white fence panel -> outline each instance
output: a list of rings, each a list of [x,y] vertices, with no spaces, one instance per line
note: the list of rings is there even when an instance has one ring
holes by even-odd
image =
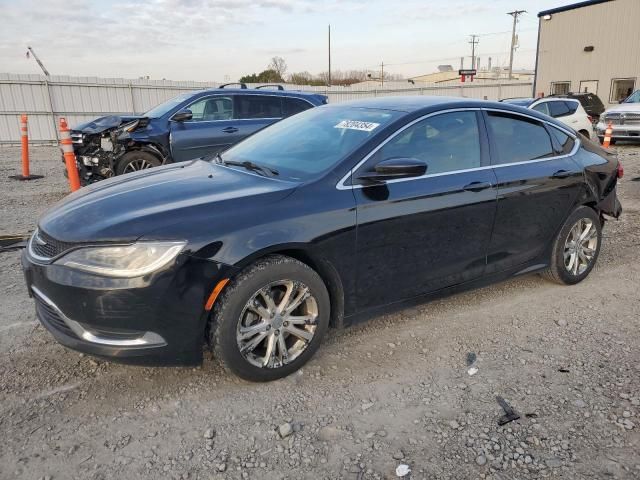
[[[29,114],[29,135],[31,143],[47,143],[56,142],[58,136],[57,127],[59,117],[65,117],[71,126],[108,114],[140,114],[179,94],[219,86],[217,82],[203,82],[87,77],[25,75],[0,73],[0,144],[20,144],[19,120],[22,113]],[[304,90],[326,95],[330,104],[372,97],[408,95],[439,95],[494,100],[503,98],[531,96],[532,84],[523,82],[444,85],[391,82],[382,86],[370,83],[349,87],[333,86],[329,89],[321,86],[283,85],[287,90]],[[261,84],[248,84],[249,89]]]

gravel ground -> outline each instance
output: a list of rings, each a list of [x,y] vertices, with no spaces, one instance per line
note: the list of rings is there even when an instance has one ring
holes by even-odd
[[[51,479],[172,478],[179,479],[365,479],[396,478],[396,467],[405,464],[412,470],[405,478],[426,479],[640,478],[640,262],[640,180],[640,146],[616,145],[627,172],[618,189],[625,210],[622,219],[608,223],[598,266],[586,281],[574,287],[560,287],[535,276],[524,277],[409,309],[342,331],[331,333],[314,359],[301,372],[271,384],[249,384],[227,375],[209,358],[197,369],[129,367],[96,360],[61,347],[37,322],[25,289],[16,252],[0,254],[0,433],[0,479]],[[33,172],[47,175],[44,179],[26,183],[6,179],[18,169],[19,150],[0,148],[1,234],[23,233],[32,229],[36,216],[67,192],[56,147],[32,148]],[[498,427],[497,419],[503,414],[495,395],[503,396],[521,415],[521,419]],[[477,355],[475,376],[467,374],[468,353]]]

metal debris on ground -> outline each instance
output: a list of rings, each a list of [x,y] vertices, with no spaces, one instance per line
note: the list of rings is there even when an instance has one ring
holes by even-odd
[[[500,396],[495,396],[498,403],[504,411],[505,415],[500,417],[498,420],[498,424],[501,426],[520,418],[520,415],[508,404],[504,398]]]
[[[5,235],[0,237],[0,252],[11,251],[27,247],[28,236],[18,235]]]
[[[401,464],[397,466],[396,471],[396,475],[399,477],[404,477],[409,474],[411,470],[409,466],[405,464]]]
[[[468,367],[467,372],[470,377],[471,376],[475,375],[478,371],[478,369],[476,365],[477,360],[477,356],[474,352],[470,352],[467,354],[466,361]]]

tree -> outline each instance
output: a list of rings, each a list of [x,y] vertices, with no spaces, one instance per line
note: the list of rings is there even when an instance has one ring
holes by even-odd
[[[271,61],[267,68],[269,70],[273,70],[277,73],[280,78],[284,78],[287,70],[287,65],[284,58],[278,56],[274,56]]]
[[[246,75],[240,78],[238,82],[245,83],[284,83],[284,79],[273,69],[268,69],[256,74]]]

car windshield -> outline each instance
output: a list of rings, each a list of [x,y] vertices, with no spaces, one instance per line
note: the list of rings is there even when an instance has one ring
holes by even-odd
[[[623,103],[640,103],[640,90],[638,90],[628,97]]]
[[[277,171],[280,178],[295,180],[306,180],[327,171],[359,147],[382,128],[396,119],[401,117],[404,113],[395,111],[352,107],[329,106],[314,108],[281,121],[259,132],[221,154],[223,162],[237,163],[250,162]]]
[[[187,94],[182,94],[175,97],[157,106],[142,115],[149,118],[157,118],[161,117],[168,112],[184,101],[190,98],[194,93],[185,93]]]

